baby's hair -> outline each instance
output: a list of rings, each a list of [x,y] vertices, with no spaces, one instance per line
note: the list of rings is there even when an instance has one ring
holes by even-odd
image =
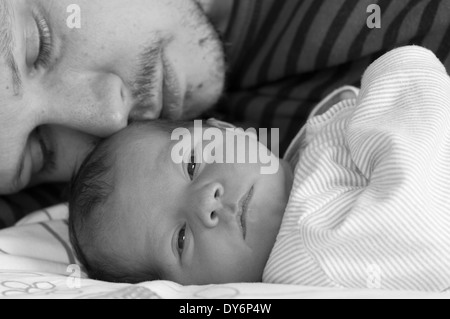
[[[113,218],[113,214],[108,214],[108,209],[101,209],[107,202],[114,190],[114,150],[111,143],[114,137],[101,141],[87,157],[71,181],[69,201],[69,230],[70,240],[77,258],[84,267],[89,277],[93,279],[111,282],[134,283],[161,279],[143,265],[144,271],[140,271],[138,265],[131,270],[127,267],[119,267],[121,260],[110,250],[106,253],[101,253],[95,243],[102,242],[106,235],[102,234],[109,223],[105,223],[106,218]],[[149,122],[136,122],[130,125],[134,127],[143,127],[147,124],[170,133],[175,129],[180,127],[187,128],[194,124],[190,122],[172,122],[160,120]]]

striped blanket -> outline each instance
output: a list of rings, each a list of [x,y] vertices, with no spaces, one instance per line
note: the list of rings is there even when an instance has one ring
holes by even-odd
[[[229,29],[224,38],[229,57],[230,73],[227,96],[219,110],[232,122],[240,122],[257,127],[270,128],[280,128],[281,144],[280,150],[284,151],[305,122],[312,108],[331,92],[344,85],[360,86],[361,75],[373,61],[394,48],[414,44],[431,49],[450,71],[450,0],[236,0]],[[379,6],[379,29],[366,22],[374,22],[377,12],[371,10],[374,4]]]
[[[445,68],[432,52],[420,47],[413,46],[393,50],[375,62],[365,73],[358,99],[342,101],[327,112],[308,121],[296,171],[293,189],[278,238],[266,268],[264,278],[266,282],[330,287],[371,288],[393,290],[446,291],[450,286],[450,79]]]

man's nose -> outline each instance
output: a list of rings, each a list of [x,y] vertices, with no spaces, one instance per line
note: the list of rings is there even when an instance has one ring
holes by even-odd
[[[220,221],[231,218],[231,213],[227,209],[223,202],[224,190],[223,186],[219,183],[211,183],[204,186],[198,193],[196,202],[197,204],[194,209],[196,216],[200,221],[203,226],[209,228],[213,228],[217,226]]]
[[[48,95],[48,101],[44,101],[48,106],[45,121],[49,124],[55,124],[71,128],[98,137],[107,137],[119,131],[124,128],[129,124],[131,113],[134,108],[135,103],[130,88],[123,82],[121,78],[113,74],[84,74],[82,75],[75,75],[70,79],[62,82],[58,84],[51,90],[53,94]]]

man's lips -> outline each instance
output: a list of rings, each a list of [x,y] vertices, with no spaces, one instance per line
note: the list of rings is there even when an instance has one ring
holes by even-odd
[[[243,234],[244,239],[246,238],[247,230],[246,223],[246,219],[249,206],[253,196],[254,190],[254,186],[252,186],[250,190],[243,196],[239,202],[239,211],[237,216],[238,220],[238,223],[241,227]]]

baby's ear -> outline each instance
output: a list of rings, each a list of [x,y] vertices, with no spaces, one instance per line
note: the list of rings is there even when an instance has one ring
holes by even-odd
[[[211,118],[207,120],[206,123],[211,126],[214,127],[221,129],[233,128],[237,128],[233,124],[222,121],[216,120],[218,119]]]

